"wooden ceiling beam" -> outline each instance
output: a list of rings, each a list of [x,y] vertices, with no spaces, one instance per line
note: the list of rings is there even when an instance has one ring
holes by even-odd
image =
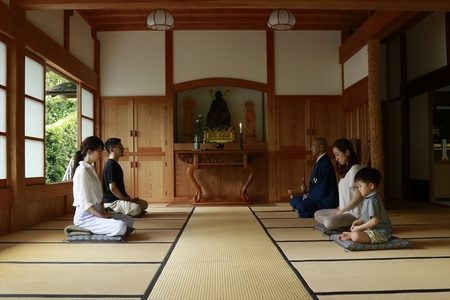
[[[373,39],[382,40],[392,33],[409,20],[420,12],[383,11],[377,11],[362,25],[340,46],[339,55],[340,63],[343,64],[366,45],[369,40]]]
[[[150,0],[144,1],[140,0],[80,0],[76,1],[70,0],[18,0],[20,7],[26,10],[64,10],[71,9],[75,10],[98,9],[156,9],[162,7],[169,10],[179,8],[205,8],[226,9],[230,8],[251,9],[260,9],[264,8],[271,9],[283,8],[292,9],[326,9],[349,10],[384,10],[407,11],[450,11],[450,1],[446,0],[404,0],[400,1],[386,0],[348,0],[344,1],[340,0],[282,0],[278,1],[268,0],[198,0],[194,1],[176,0]]]

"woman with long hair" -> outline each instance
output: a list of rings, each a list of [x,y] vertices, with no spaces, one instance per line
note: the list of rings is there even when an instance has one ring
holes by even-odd
[[[93,163],[98,161],[104,150],[104,144],[102,140],[94,135],[85,139],[76,153],[74,158],[73,181],[73,191],[74,201],[73,205],[76,209],[74,217],[74,225],[83,228],[90,230],[94,234],[103,234],[109,236],[120,236],[125,234],[128,227],[132,227],[134,222],[133,218],[126,215],[116,214],[112,215],[105,211],[103,204],[101,183],[93,166]]]
[[[354,180],[356,173],[362,168],[358,161],[353,145],[350,141],[344,138],[342,138],[335,141],[333,145],[333,151],[336,161],[336,168],[339,178],[340,178],[338,186],[339,200],[339,206],[335,209],[326,209],[317,211],[314,216],[317,222],[324,224],[325,227],[329,229],[335,229],[348,227],[352,225],[353,221],[361,217],[362,202],[363,198]]]

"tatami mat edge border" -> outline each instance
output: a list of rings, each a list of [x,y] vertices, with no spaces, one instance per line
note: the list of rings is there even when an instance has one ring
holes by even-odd
[[[374,295],[381,294],[385,295],[394,294],[400,294],[421,293],[426,294],[433,293],[450,292],[450,289],[446,288],[444,289],[420,289],[398,290],[391,290],[369,291],[349,291],[321,292],[317,292],[317,295],[324,296],[348,295],[365,295],[370,294]]]
[[[155,285],[168,261],[174,249],[180,238],[195,210],[195,207],[193,207],[182,227],[173,243],[168,252],[164,258],[158,270],[152,280],[149,284],[143,295],[141,299],[147,299]]]
[[[286,256],[275,240],[272,237],[264,225],[255,212],[251,207],[248,207],[255,217],[265,232],[276,248],[285,261],[293,271],[299,279],[312,298],[313,299],[318,300],[318,298],[316,295],[307,283],[306,281],[300,273],[292,264]]]
[[[414,260],[435,259],[449,259],[450,257],[450,256],[429,256],[425,257],[399,257],[377,258],[360,258],[338,259],[318,259],[296,260],[289,260],[294,263],[313,262],[334,262],[355,261],[379,261],[400,260]],[[395,251],[395,248],[391,250]]]

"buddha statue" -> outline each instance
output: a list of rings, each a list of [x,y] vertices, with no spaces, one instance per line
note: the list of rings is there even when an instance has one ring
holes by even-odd
[[[213,131],[222,130],[226,130],[230,128],[231,124],[231,116],[228,110],[227,103],[223,97],[221,91],[217,91],[215,94],[215,97],[213,97],[213,93],[211,89],[210,93],[213,100],[210,106],[210,109],[207,115],[207,121],[206,125],[209,129]]]

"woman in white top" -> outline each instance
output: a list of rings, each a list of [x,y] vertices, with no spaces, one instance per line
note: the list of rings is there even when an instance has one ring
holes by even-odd
[[[101,183],[97,174],[92,164],[98,160],[101,156],[104,148],[104,143],[97,136],[92,136],[85,139],[82,143],[74,158],[74,167],[72,179],[73,181],[73,191],[74,201],[73,205],[76,209],[74,217],[74,225],[83,228],[90,230],[94,234],[103,234],[109,236],[119,236],[124,235],[128,227],[132,227],[134,222],[133,218],[126,215],[116,214],[112,215],[106,212],[103,205]]]
[[[349,140],[343,138],[335,141],[333,145],[333,152],[337,162],[336,167],[340,180],[338,185],[339,201],[339,206],[335,209],[327,209],[317,211],[314,216],[317,222],[324,224],[325,227],[329,229],[335,229],[352,226],[353,221],[361,217],[361,212],[363,197],[359,191],[354,180],[355,175],[362,167],[359,165],[357,157],[352,144]]]

